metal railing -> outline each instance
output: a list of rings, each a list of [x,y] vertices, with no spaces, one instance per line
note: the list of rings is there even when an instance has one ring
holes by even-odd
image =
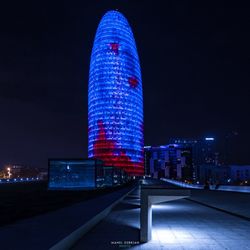
[[[250,193],[250,186],[240,186],[222,185],[209,185],[209,189],[211,190],[220,191],[230,191],[239,192]],[[165,178],[161,178],[161,180],[165,181],[172,184],[182,187],[188,188],[199,189],[204,189],[205,186],[200,184],[192,184],[186,183],[179,181]]]

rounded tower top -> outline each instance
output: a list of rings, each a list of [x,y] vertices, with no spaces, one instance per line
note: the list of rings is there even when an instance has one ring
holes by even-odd
[[[95,50],[97,45],[100,49],[104,47],[105,47],[106,43],[111,41],[115,44],[119,44],[119,47],[123,47],[128,49],[126,50],[131,50],[134,55],[136,55],[137,59],[138,60],[139,60],[135,41],[133,33],[131,28],[127,20],[123,14],[118,11],[114,10],[110,10],[105,13],[100,22],[98,26],[93,47],[93,51]]]

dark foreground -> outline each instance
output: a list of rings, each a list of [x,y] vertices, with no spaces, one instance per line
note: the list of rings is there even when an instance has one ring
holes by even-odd
[[[60,208],[68,206],[72,204],[91,199],[95,198],[99,196],[113,192],[122,188],[123,187],[116,187],[103,189],[93,190],[69,191],[47,190],[47,182],[38,182],[34,183],[17,183],[2,185],[0,187],[0,227],[7,224],[14,223],[18,220],[31,217],[59,209]],[[133,185],[133,183],[130,183],[125,186]]]

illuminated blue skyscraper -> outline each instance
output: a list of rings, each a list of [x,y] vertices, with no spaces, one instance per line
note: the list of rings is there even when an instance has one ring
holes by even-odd
[[[88,151],[89,157],[94,157],[103,160],[105,165],[123,168],[127,172],[132,175],[144,175],[144,164],[143,149],[144,143],[143,120],[143,102],[141,74],[139,60],[135,42],[132,31],[126,18],[119,11],[108,11],[103,17],[98,27],[96,34],[91,57],[89,77],[88,100],[88,140],[89,138]]]

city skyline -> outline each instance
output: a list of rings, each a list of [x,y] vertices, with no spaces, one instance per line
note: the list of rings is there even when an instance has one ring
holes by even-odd
[[[249,36],[247,32],[249,24],[249,6],[242,6],[228,3],[225,7],[222,2],[212,3],[188,3],[181,1],[163,3],[159,2],[155,3],[137,1],[125,3],[109,1],[96,4],[97,2],[66,4],[46,1],[35,3],[19,3],[15,1],[15,7],[6,1],[2,9],[1,21],[5,24],[1,33],[0,47],[2,57],[0,62],[1,72],[0,80],[1,138],[0,146],[1,152],[0,166],[6,162],[45,166],[49,157],[87,157],[87,94],[89,62],[96,27],[101,17],[107,10],[118,8],[130,21],[138,47],[138,51],[141,61],[144,88],[145,132],[145,145],[160,145],[168,143],[170,138],[194,138],[208,136],[214,136],[220,143],[222,148],[228,143],[233,154],[230,160],[234,163],[248,163],[250,133],[249,128],[249,110],[248,83],[250,79],[248,72],[249,48]],[[233,136],[233,131],[237,132],[238,136]]]

